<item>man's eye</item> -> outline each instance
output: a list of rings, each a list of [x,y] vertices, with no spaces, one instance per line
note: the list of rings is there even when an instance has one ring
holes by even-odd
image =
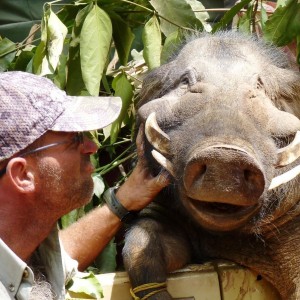
[[[74,137],[73,139],[74,143],[79,144],[83,144],[84,138],[84,136],[82,132],[78,132]]]

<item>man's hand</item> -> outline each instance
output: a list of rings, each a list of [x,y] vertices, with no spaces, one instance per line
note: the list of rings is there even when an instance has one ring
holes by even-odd
[[[138,162],[132,173],[124,184],[120,187],[116,194],[117,197],[124,207],[128,210],[140,210],[150,203],[159,192],[170,183],[170,179],[169,175],[167,171],[163,171],[158,175],[156,177],[152,176],[149,169],[146,161],[144,157],[144,127],[142,124],[139,129],[138,135],[136,140],[138,157]]]

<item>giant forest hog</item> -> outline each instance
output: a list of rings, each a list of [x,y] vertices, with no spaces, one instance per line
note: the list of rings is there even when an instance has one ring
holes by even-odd
[[[300,149],[298,133],[300,129],[300,75],[290,65],[284,54],[279,50],[253,38],[230,32],[223,32],[215,35],[200,34],[189,41],[170,62],[151,72],[144,81],[138,113],[138,123],[145,123],[145,156],[155,174],[166,168],[172,175],[172,183],[160,193],[155,202],[140,213],[140,217],[127,232],[123,252],[124,261],[133,288],[149,283],[162,283],[155,287],[136,293],[140,298],[152,292],[149,300],[168,300],[172,298],[164,287],[167,273],[190,263],[200,263],[210,259],[227,259],[248,267],[263,276],[275,286],[283,299],[300,299],[300,188],[299,163]]]

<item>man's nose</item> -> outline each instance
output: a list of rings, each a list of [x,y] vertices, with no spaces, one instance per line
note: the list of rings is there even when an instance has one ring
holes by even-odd
[[[85,154],[89,154],[90,155],[96,153],[99,147],[98,148],[97,144],[90,139],[86,137],[84,137],[82,148],[82,152]]]

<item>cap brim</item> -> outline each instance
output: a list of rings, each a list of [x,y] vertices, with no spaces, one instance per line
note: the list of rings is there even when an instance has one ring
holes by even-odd
[[[64,112],[56,119],[55,123],[51,129],[53,131],[63,131],[68,132],[83,131],[87,131],[100,129],[105,127],[112,123],[118,116],[121,110],[122,102],[119,97],[104,97],[82,96],[66,96],[71,101],[66,101],[66,108]]]

